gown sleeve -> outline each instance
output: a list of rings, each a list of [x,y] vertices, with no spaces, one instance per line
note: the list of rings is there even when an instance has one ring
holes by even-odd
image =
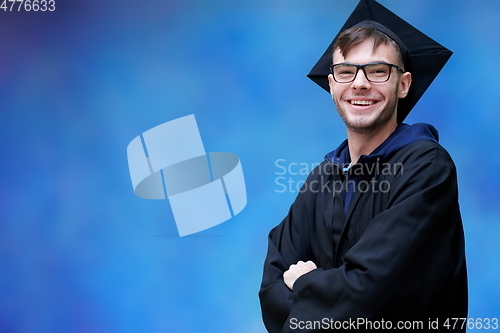
[[[290,265],[296,263],[300,260],[306,260],[308,253],[307,249],[309,244],[307,237],[303,237],[308,234],[307,228],[309,219],[308,214],[309,208],[305,202],[307,197],[306,190],[314,177],[314,172],[312,172],[299,192],[299,194],[290,209],[288,214],[280,224],[270,231],[268,238],[268,250],[264,265],[264,270],[263,279],[259,295],[264,323],[269,333],[277,333],[282,332],[284,323],[293,307],[295,297],[293,293],[285,284],[283,278],[283,273],[288,269]]]

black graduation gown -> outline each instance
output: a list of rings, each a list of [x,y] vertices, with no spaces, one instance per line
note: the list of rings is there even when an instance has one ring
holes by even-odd
[[[377,161],[379,169],[365,168],[361,175],[357,174],[359,186],[345,218],[341,192],[333,187],[349,182],[339,166],[326,161],[311,172],[285,219],[270,232],[267,257],[265,261],[263,279],[259,294],[264,323],[269,332],[314,332],[323,330],[311,329],[298,329],[297,323],[323,322],[325,317],[328,322],[361,318],[390,321],[395,329],[398,320],[421,320],[426,329],[431,321],[438,318],[441,329],[447,318],[467,318],[467,279],[463,228],[459,209],[456,170],[451,157],[438,143],[428,140],[411,143],[386,159]],[[319,267],[297,279],[291,292],[283,282],[283,273],[299,260],[311,260]],[[466,331],[457,327],[448,331]]]

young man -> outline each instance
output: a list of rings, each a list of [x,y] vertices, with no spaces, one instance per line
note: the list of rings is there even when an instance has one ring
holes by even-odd
[[[463,229],[459,210],[456,172],[454,164],[447,152],[439,145],[437,132],[430,124],[405,125],[402,121],[452,53],[433,41],[424,40],[420,33],[373,0],[362,0],[327,52],[331,66],[327,79],[329,92],[347,129],[347,140],[325,157],[325,161],[311,173],[285,219],[270,232],[268,250],[261,289],[259,293],[264,322],[269,332],[311,332],[339,329],[373,330],[378,329],[422,330],[431,329],[465,332],[467,312],[467,283]],[[423,60],[419,47],[432,43],[439,45],[438,52],[445,60],[436,65],[436,53]],[[311,73],[311,77],[324,87],[321,76],[325,66],[323,57],[315,67],[321,75]],[[358,23],[360,17],[369,19]],[[404,43],[399,36],[405,36]]]

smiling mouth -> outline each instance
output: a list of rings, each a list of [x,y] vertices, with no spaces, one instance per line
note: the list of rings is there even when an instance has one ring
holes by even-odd
[[[348,100],[348,103],[352,105],[359,106],[369,106],[374,104],[378,102],[379,101],[371,100]]]

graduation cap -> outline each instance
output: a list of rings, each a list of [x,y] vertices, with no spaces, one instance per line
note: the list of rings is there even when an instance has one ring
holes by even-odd
[[[405,70],[412,73],[412,83],[407,96],[398,102],[398,124],[403,121],[438,74],[451,56],[452,52],[426,35],[374,0],[361,0],[328,48],[311,70],[307,76],[328,92],[330,92],[327,76],[330,72],[329,67],[332,63],[333,47],[341,32],[352,27],[368,26],[380,31],[392,38],[401,49]]]

